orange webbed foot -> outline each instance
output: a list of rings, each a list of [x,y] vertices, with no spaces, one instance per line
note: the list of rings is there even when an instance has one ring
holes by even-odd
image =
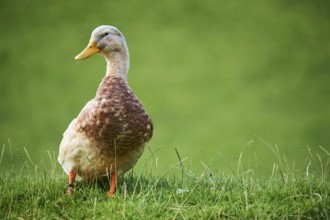
[[[72,195],[74,191],[74,185],[72,184],[68,184],[67,190],[66,191],[66,195]]]
[[[115,193],[113,193],[109,191],[106,193],[107,198],[108,197],[111,198],[115,198]]]
[[[74,171],[71,171],[69,174],[68,186],[67,187],[66,195],[72,195],[74,191],[74,184],[73,184],[75,180],[76,174]]]
[[[106,194],[109,198],[113,198],[115,197],[116,187],[117,182],[117,178],[116,174],[112,174],[111,177],[110,184],[110,188],[108,192]]]

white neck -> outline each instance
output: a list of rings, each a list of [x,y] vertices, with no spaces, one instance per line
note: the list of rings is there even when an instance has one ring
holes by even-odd
[[[107,63],[107,67],[106,76],[111,76],[122,77],[127,83],[127,77],[129,66],[129,57],[128,52],[124,51],[115,51],[117,52],[113,52],[107,55],[105,55],[105,58]]]

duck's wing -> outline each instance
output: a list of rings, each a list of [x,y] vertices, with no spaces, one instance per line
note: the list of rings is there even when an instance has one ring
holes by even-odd
[[[116,147],[119,147],[117,153],[121,152],[123,153],[138,147],[149,141],[152,135],[152,123],[150,118],[145,111],[141,103],[134,94],[132,90],[128,86],[122,79],[110,77],[104,79],[100,86],[99,90],[95,99],[86,106],[79,115],[76,122],[79,131],[83,132],[88,137],[96,141],[100,148],[108,149],[109,154],[112,154]]]

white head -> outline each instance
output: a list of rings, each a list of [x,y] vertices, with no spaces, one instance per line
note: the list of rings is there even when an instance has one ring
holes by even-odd
[[[89,43],[85,49],[79,54],[75,58],[76,60],[85,59],[97,53],[102,54],[106,59],[108,63],[108,68],[107,72],[114,69],[109,66],[113,67],[118,68],[123,71],[127,74],[128,69],[129,65],[129,54],[128,49],[125,38],[121,32],[114,26],[103,25],[98,27],[92,32],[91,37]]]

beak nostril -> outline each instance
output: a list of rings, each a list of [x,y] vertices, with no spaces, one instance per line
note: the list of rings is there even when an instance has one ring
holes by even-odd
[[[89,46],[89,50],[90,49],[94,46]]]

